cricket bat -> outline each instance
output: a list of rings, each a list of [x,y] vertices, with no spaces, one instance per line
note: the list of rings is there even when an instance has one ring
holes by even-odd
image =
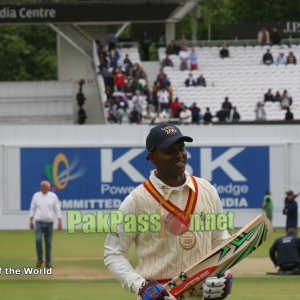
[[[219,276],[227,270],[235,265],[245,258],[261,245],[269,236],[273,231],[272,225],[265,215],[259,215],[246,225],[234,234],[227,240],[202,259],[184,271],[164,285],[164,288],[170,292],[175,298],[180,299],[193,295],[194,287],[204,282],[206,278],[213,276]]]

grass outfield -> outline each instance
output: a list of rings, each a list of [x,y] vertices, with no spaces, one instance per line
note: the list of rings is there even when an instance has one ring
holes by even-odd
[[[34,266],[36,261],[34,239],[34,233],[30,231],[0,231],[0,269],[2,266],[2,273],[0,277],[0,289],[1,299],[18,300],[28,300],[35,299],[54,300],[58,299],[71,300],[93,299],[97,297],[108,300],[121,300],[137,299],[134,295],[124,291],[103,264],[103,244],[106,236],[102,234],[90,234],[86,235],[78,232],[72,235],[55,231],[53,243],[53,263],[54,267],[52,275],[24,275],[23,267]],[[245,264],[245,273],[235,277],[232,293],[229,299],[238,299],[243,298],[256,300],[299,299],[299,288],[300,278],[296,276],[268,276],[263,272],[254,275],[247,272],[247,264]],[[280,229],[275,232],[266,243],[265,243],[245,261],[255,258],[256,262],[260,260],[267,260],[268,249],[276,238],[283,235],[284,231]],[[4,275],[5,266],[21,270],[22,275]],[[132,248],[129,256],[134,265],[135,261]]]

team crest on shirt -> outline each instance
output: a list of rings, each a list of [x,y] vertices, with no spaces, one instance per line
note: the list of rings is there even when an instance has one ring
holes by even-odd
[[[188,231],[179,236],[179,243],[181,247],[185,250],[189,250],[193,249],[196,244],[196,237],[195,233]]]

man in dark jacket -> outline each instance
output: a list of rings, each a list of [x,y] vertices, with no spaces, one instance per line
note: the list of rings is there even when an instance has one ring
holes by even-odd
[[[285,206],[283,210],[283,215],[284,213],[287,217],[286,222],[286,230],[288,230],[290,228],[294,228],[297,233],[298,214],[298,205],[296,201],[295,200],[296,198],[300,193],[296,194],[295,195],[293,191],[287,191],[286,194],[285,202]]]
[[[286,275],[291,274],[300,274],[300,239],[296,235],[296,230],[293,228],[288,228],[287,235],[276,240],[270,249],[269,253],[271,259],[275,266],[279,266],[279,272]]]

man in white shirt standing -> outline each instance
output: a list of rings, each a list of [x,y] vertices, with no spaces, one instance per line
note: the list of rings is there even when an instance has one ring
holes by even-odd
[[[62,228],[61,212],[59,200],[56,194],[50,191],[50,183],[47,181],[41,181],[40,186],[40,191],[35,193],[34,194],[31,202],[30,213],[30,221],[29,226],[31,230],[35,229],[35,234],[37,257],[37,262],[36,267],[38,268],[42,267],[43,261],[43,250],[42,239],[44,234],[45,244],[45,264],[46,268],[51,268],[51,252],[52,244],[53,226],[55,214],[58,219],[58,230],[61,230]]]

